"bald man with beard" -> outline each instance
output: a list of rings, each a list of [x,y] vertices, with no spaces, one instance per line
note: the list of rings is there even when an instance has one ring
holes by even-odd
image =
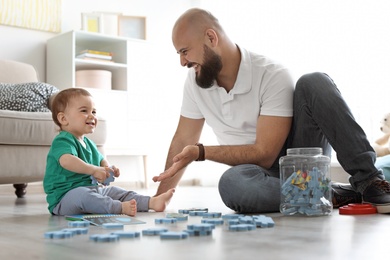
[[[251,52],[236,44],[230,39],[217,19],[208,11],[196,8],[187,11],[178,18],[172,30],[172,40],[182,66],[190,68],[185,83],[180,118],[169,149],[164,172],[152,179],[160,182],[156,196],[177,185],[190,163],[208,160],[232,166],[221,177],[219,183],[219,193],[226,206],[237,212],[244,213],[253,213],[274,212],[279,210],[280,200],[279,158],[286,154],[286,148],[311,147],[321,147],[325,155],[331,156],[332,146],[344,170],[350,174],[350,185],[333,184],[333,205],[337,207],[364,200],[377,206],[378,210],[383,213],[390,213],[390,184],[385,180],[381,171],[374,167],[376,155],[369,143],[364,132],[356,122],[332,79],[326,74],[317,72],[304,75],[295,84],[287,68],[265,56]],[[205,122],[211,127],[220,145],[209,146],[198,143]]]

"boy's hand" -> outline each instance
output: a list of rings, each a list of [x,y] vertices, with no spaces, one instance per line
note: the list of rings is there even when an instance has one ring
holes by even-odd
[[[113,171],[114,178],[115,176],[116,178],[120,176],[120,169],[118,168],[114,165],[113,164],[110,168],[111,171]]]
[[[96,167],[91,177],[92,179],[99,183],[104,183],[105,180],[109,177],[110,177],[110,173],[111,169],[108,167]]]

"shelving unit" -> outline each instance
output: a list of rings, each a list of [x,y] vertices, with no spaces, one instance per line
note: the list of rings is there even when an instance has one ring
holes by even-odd
[[[120,90],[127,91],[129,84],[128,57],[131,51],[137,50],[138,46],[143,44],[143,40],[125,38],[83,31],[71,31],[55,36],[47,41],[47,79],[47,83],[51,84],[61,89],[72,87],[76,87],[76,78],[75,74],[77,70],[93,69],[106,70],[111,71],[112,75],[112,90]],[[109,52],[113,52],[113,62],[84,60],[76,58],[79,53],[86,49]]]

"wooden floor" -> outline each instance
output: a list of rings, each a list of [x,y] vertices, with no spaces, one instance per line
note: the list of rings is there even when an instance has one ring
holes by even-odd
[[[89,233],[84,235],[78,235],[68,239],[44,239],[44,232],[59,230],[67,227],[67,220],[63,217],[49,216],[44,194],[31,190],[24,199],[17,199],[9,185],[0,185],[0,260],[15,259],[151,259],[303,259],[389,259],[388,253],[390,226],[390,215],[381,214],[353,216],[339,215],[338,210],[334,210],[331,216],[321,217],[283,216],[279,213],[265,214],[274,220],[275,226],[271,228],[259,228],[253,231],[237,232],[227,230],[225,225],[217,226],[213,231],[211,236],[193,237],[176,241],[161,240],[159,237],[141,236],[135,239],[122,239],[118,242],[108,243],[100,243],[89,240],[89,236],[93,234],[107,234],[110,230],[89,226]],[[215,187],[179,187],[176,192],[166,212],[176,212],[181,208],[206,207],[211,211],[225,214],[233,212],[224,206]],[[144,220],[147,224],[126,225],[124,229],[138,231],[154,227],[166,227],[172,231],[180,231],[187,229],[187,225],[201,223],[201,217],[190,216],[188,220],[177,224],[155,224],[155,219],[164,217],[165,213],[150,213],[137,213],[136,219]],[[139,193],[153,195],[154,190],[137,190]]]

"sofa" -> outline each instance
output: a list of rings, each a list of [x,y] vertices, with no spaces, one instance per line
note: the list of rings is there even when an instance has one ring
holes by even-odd
[[[59,90],[53,86],[39,81],[39,77],[36,70],[32,65],[21,62],[0,59],[0,162],[1,166],[0,171],[0,184],[14,184],[16,197],[20,198],[25,196],[28,183],[42,181],[45,173],[46,163],[46,157],[53,139],[58,132],[59,128],[54,123],[47,105],[50,97]],[[99,119],[99,124],[94,133],[88,136],[96,143],[100,151],[104,154],[104,147],[106,140],[106,130],[107,128],[105,119]]]

